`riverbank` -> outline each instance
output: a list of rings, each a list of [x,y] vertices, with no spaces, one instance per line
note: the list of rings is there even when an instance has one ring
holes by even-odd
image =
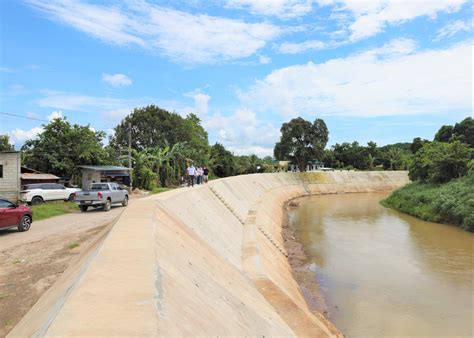
[[[309,196],[304,196],[302,197],[298,197],[286,202],[283,206],[282,233],[285,248],[288,254],[288,261],[291,267],[293,276],[300,288],[302,294],[310,310],[314,313],[320,314],[329,321],[329,311],[323,295],[318,281],[315,277],[315,273],[309,269],[310,267],[307,262],[308,258],[304,250],[303,246],[296,237],[296,230],[295,225],[290,218],[290,209],[298,208],[299,202]]]
[[[469,175],[440,185],[417,182],[411,183],[401,188],[396,190],[386,199],[381,202],[382,205],[419,218],[427,221],[455,225],[467,231],[474,232],[474,172]]]

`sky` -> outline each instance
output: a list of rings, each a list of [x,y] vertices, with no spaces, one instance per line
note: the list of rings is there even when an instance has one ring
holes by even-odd
[[[472,59],[473,33],[472,16],[473,4],[467,0],[208,0],[125,0],[121,1],[51,0],[1,0],[0,5],[0,129],[0,134],[8,134],[17,148],[40,132],[43,124],[56,117],[66,117],[71,123],[88,124],[96,130],[104,130],[111,136],[117,123],[135,108],[152,104],[183,115],[193,113],[199,116],[209,135],[210,144],[219,142],[236,154],[272,155],[274,144],[279,140],[281,124],[299,116],[311,121],[321,117],[329,127],[329,146],[346,141],[375,142],[380,145],[410,141],[415,137],[431,139],[442,124],[453,124],[473,114]],[[21,115],[26,119],[4,114]]]

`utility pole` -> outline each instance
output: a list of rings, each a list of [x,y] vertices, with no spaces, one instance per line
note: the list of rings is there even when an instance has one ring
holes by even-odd
[[[130,122],[128,125],[128,158],[129,166],[130,184],[130,192],[131,194],[133,189],[132,178],[132,165],[131,146],[131,131],[132,125]]]

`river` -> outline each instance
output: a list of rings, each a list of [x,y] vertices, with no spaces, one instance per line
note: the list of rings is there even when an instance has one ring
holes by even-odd
[[[313,271],[321,289],[329,311],[329,317],[338,329],[348,337],[416,336],[435,337],[473,336],[474,272],[473,250],[474,246],[474,235],[452,226],[426,222],[381,206],[379,202],[387,194],[375,193],[361,193],[314,196],[301,199],[298,208],[290,209],[289,216],[296,229],[296,238],[302,244],[308,260],[308,266]]]

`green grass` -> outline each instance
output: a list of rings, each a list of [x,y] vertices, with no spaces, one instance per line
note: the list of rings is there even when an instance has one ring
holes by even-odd
[[[471,175],[454,180],[444,184],[437,185],[417,182],[409,184],[395,191],[386,199],[381,202],[382,205],[415,216],[424,220],[440,223],[452,224],[460,227],[470,232],[474,232],[474,175]]]
[[[150,194],[157,194],[168,191],[172,190],[172,188],[160,187],[155,187],[151,190]]]
[[[75,242],[71,243],[70,243],[68,247],[71,251],[73,249],[80,246],[79,245],[79,244]]]
[[[75,203],[71,202],[65,202],[62,201],[58,202],[48,202],[32,206],[30,207],[33,211],[33,221],[37,221],[69,213],[73,213],[79,211],[78,207]]]

